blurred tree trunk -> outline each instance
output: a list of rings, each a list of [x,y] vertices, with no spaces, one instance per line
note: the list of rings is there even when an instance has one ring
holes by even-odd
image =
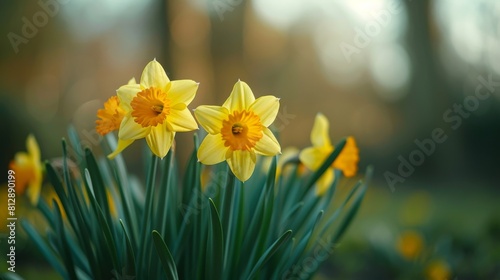
[[[411,60],[413,81],[411,81],[408,98],[404,102],[403,107],[406,112],[406,122],[411,130],[403,133],[409,137],[405,142],[415,149],[414,139],[432,138],[431,132],[437,128],[442,128],[448,136],[450,131],[443,120],[443,113],[453,104],[449,88],[445,85],[445,80],[437,51],[436,32],[435,20],[432,13],[432,2],[428,0],[421,0],[417,1],[402,1],[406,6],[408,13],[408,28],[406,46]],[[436,145],[436,151],[447,155],[436,157],[428,156],[419,173],[442,177],[449,177],[460,168],[460,164],[463,154],[457,145],[457,140],[448,140],[444,143]],[[407,157],[412,150],[407,150],[402,156]],[[450,158],[457,159],[450,162]],[[457,137],[450,135],[447,137]]]
[[[447,94],[443,89],[442,79],[437,71],[439,67],[436,62],[437,58],[432,45],[433,39],[430,32],[431,28],[430,22],[430,6],[429,0],[421,0],[419,1],[402,1],[407,6],[408,16],[407,48],[412,64],[412,73],[413,79],[411,83],[408,97],[405,101],[405,107],[407,111],[408,123],[413,123],[408,127],[416,127],[418,131],[408,132],[413,137],[422,133],[427,133],[429,128],[436,125],[436,119],[441,117],[441,109],[443,102],[446,98]],[[427,109],[421,112],[421,108]]]
[[[158,13],[156,18],[158,22],[153,26],[158,26],[158,30],[159,38],[160,43],[162,52],[160,53],[161,57],[156,58],[157,60],[162,61],[162,64],[167,73],[173,69],[171,46],[171,35],[169,25],[170,27],[171,20],[169,17],[169,4],[170,0],[160,0],[157,5],[159,6],[157,10]]]
[[[242,62],[243,60],[243,47],[244,35],[242,31],[244,27],[245,6],[248,2],[244,0],[240,1],[220,0],[208,1],[209,5],[214,5],[210,8],[220,9],[211,18],[212,29],[211,38],[211,54],[212,54],[214,77],[214,88],[215,98],[220,102],[226,99],[234,84],[238,79],[247,80],[247,74]],[[228,8],[225,11],[222,7]]]

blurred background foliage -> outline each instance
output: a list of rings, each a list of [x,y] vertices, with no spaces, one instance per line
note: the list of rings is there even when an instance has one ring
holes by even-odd
[[[41,147],[43,159],[61,156],[60,138],[65,135],[68,124],[74,124],[84,143],[98,153],[100,137],[94,130],[95,113],[106,99],[133,76],[139,78],[143,65],[154,57],[161,62],[172,79],[192,79],[202,83],[191,108],[204,104],[219,104],[224,101],[237,78],[248,82],[257,96],[271,94],[281,97],[282,110],[274,125],[280,135],[282,147],[293,146],[301,148],[309,146],[309,132],[317,112],[323,112],[331,121],[331,135],[334,140],[349,135],[355,136],[361,150],[361,171],[369,164],[375,165],[375,179],[357,219],[323,271],[325,279],[366,279],[367,275],[378,275],[382,279],[445,276],[451,279],[500,279],[500,214],[498,203],[500,172],[500,84],[500,2],[493,0],[422,0],[418,1],[376,0],[329,1],[321,0],[121,0],[86,1],[82,0],[42,0],[38,1],[1,1],[0,10],[2,40],[0,44],[0,128],[1,169],[6,171],[15,151],[24,150],[25,137],[33,131]],[[401,156],[406,159],[417,147],[414,140],[430,139],[435,128],[441,128],[447,136],[411,175],[392,189],[384,176],[387,171],[397,174]],[[480,83],[478,77],[495,81],[491,96],[481,101],[465,116],[454,111],[451,115],[460,117],[461,124],[454,130],[444,115],[456,105],[470,101]],[[192,134],[184,133],[177,136],[181,164],[185,163],[192,146]],[[141,148],[124,151],[130,169],[139,174],[144,171],[140,164]],[[37,255],[27,254],[19,264],[20,270],[36,260]],[[12,38],[13,34],[23,37],[22,43]]]

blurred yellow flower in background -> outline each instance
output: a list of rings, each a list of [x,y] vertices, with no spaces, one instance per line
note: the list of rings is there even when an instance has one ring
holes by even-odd
[[[109,207],[111,216],[114,217],[118,217],[117,203],[115,202],[115,198],[111,192],[110,190],[106,189],[106,194]]]
[[[316,116],[314,124],[311,133],[311,139],[312,147],[308,147],[301,151],[299,157],[306,167],[314,171],[320,168],[320,167],[330,154],[335,150],[331,143],[329,135],[329,121],[323,114],[319,113]],[[317,182],[317,187],[316,191],[317,195],[323,195],[335,179],[334,169],[342,170],[344,177],[351,177],[356,174],[358,167],[357,165],[359,160],[359,150],[353,137],[348,137],[345,146],[337,158]]]
[[[17,194],[21,195],[26,192],[26,194],[33,205],[37,204],[39,199],[42,183],[42,167],[40,151],[38,144],[34,136],[31,133],[27,138],[26,142],[27,152],[17,152],[14,157],[14,160],[10,161],[9,168],[15,172],[16,184],[16,190]]]
[[[63,220],[67,220],[67,215],[65,210],[59,197],[56,192],[52,186],[49,186],[49,188],[45,188],[49,190],[47,191],[45,191],[43,195],[42,193],[43,198],[47,203],[52,210],[54,206],[53,201],[54,200],[59,205],[61,214]]]
[[[396,244],[396,248],[399,253],[403,257],[408,260],[413,260],[418,257],[423,250],[424,246],[424,240],[422,236],[417,231],[409,230],[402,233],[399,237]]]
[[[256,99],[249,86],[245,82],[237,81],[229,97],[222,106],[199,106],[194,113],[196,118],[200,124],[209,134],[205,137],[198,150],[198,160],[204,164],[211,165],[227,160],[229,166],[233,173],[240,181],[245,182],[250,178],[255,168],[256,160],[256,153],[267,156],[273,156],[281,152],[280,145],[268,127],[276,118],[279,107],[279,99],[273,96],[263,96]]]
[[[100,135],[104,135],[112,131],[119,129],[121,123],[126,113],[123,105],[121,106],[119,98],[115,95],[110,97],[104,104],[104,109],[99,109],[97,113],[98,120],[96,120],[96,130]],[[136,84],[135,77],[128,81],[128,85],[132,85]]]
[[[451,271],[449,266],[445,261],[441,260],[433,260],[426,268],[426,275],[428,280],[450,280],[451,275]]]
[[[148,145],[153,153],[162,159],[168,152],[171,146],[176,132],[184,132],[198,129],[196,122],[187,107],[194,98],[199,84],[191,80],[184,80],[170,81],[163,68],[156,60],[149,62],[143,71],[139,84],[128,84],[121,87],[117,90],[117,95],[119,99],[119,106],[124,109],[125,113],[120,125],[118,135],[119,139],[118,146],[115,151],[107,156],[112,159],[137,139],[145,138]]]

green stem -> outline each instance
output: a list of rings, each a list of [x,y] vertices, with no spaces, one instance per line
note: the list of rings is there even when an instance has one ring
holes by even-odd
[[[237,205],[236,200],[239,196],[239,191],[243,191],[241,190],[235,191],[236,183],[236,179],[234,175],[230,169],[228,169],[228,180],[224,190],[223,205],[222,211],[223,215],[222,217],[223,219],[222,223],[224,235],[226,239],[225,242],[225,250],[223,268],[223,272],[226,277],[231,268],[228,267],[229,257],[229,251],[231,243],[234,233],[232,220],[235,213],[234,206]]]
[[[141,235],[141,242],[139,246],[139,256],[138,260],[140,264],[138,271],[144,273],[143,276],[147,277],[146,275],[147,271],[146,252],[151,251],[150,243],[151,245],[150,238],[151,226],[150,219],[154,205],[153,201],[157,166],[159,158],[153,154],[147,178],[146,185],[147,189],[145,207],[144,207],[142,224],[141,227],[142,230]]]

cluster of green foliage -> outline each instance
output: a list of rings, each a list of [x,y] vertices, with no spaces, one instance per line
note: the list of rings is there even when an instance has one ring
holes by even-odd
[[[38,207],[48,222],[49,227],[46,233],[39,233],[30,223],[23,223],[23,227],[47,260],[64,279],[310,279],[350,224],[362,201],[367,183],[360,180],[338,206],[332,207],[337,183],[342,177],[339,171],[327,194],[316,196],[314,184],[337,157],[345,144],[345,140],[340,141],[319,170],[312,172],[300,172],[298,159],[289,160],[280,166],[281,172],[277,175],[277,157],[272,158],[269,168],[264,167],[264,159],[259,159],[254,176],[244,184],[234,177],[225,162],[211,167],[204,166],[196,160],[196,152],[199,142],[195,135],[195,148],[181,178],[173,148],[163,160],[150,154],[145,165],[147,177],[145,185],[127,171],[125,163],[121,155],[112,160],[94,155],[90,149],[82,149],[76,131],[70,128],[69,137],[70,143],[76,150],[70,161],[67,142],[63,139],[63,167],[58,169],[49,162],[45,164],[47,175],[59,198],[49,204],[41,200]],[[111,152],[117,144],[113,136],[108,135],[102,146],[104,152]],[[70,162],[77,162],[77,172],[70,167]]]

